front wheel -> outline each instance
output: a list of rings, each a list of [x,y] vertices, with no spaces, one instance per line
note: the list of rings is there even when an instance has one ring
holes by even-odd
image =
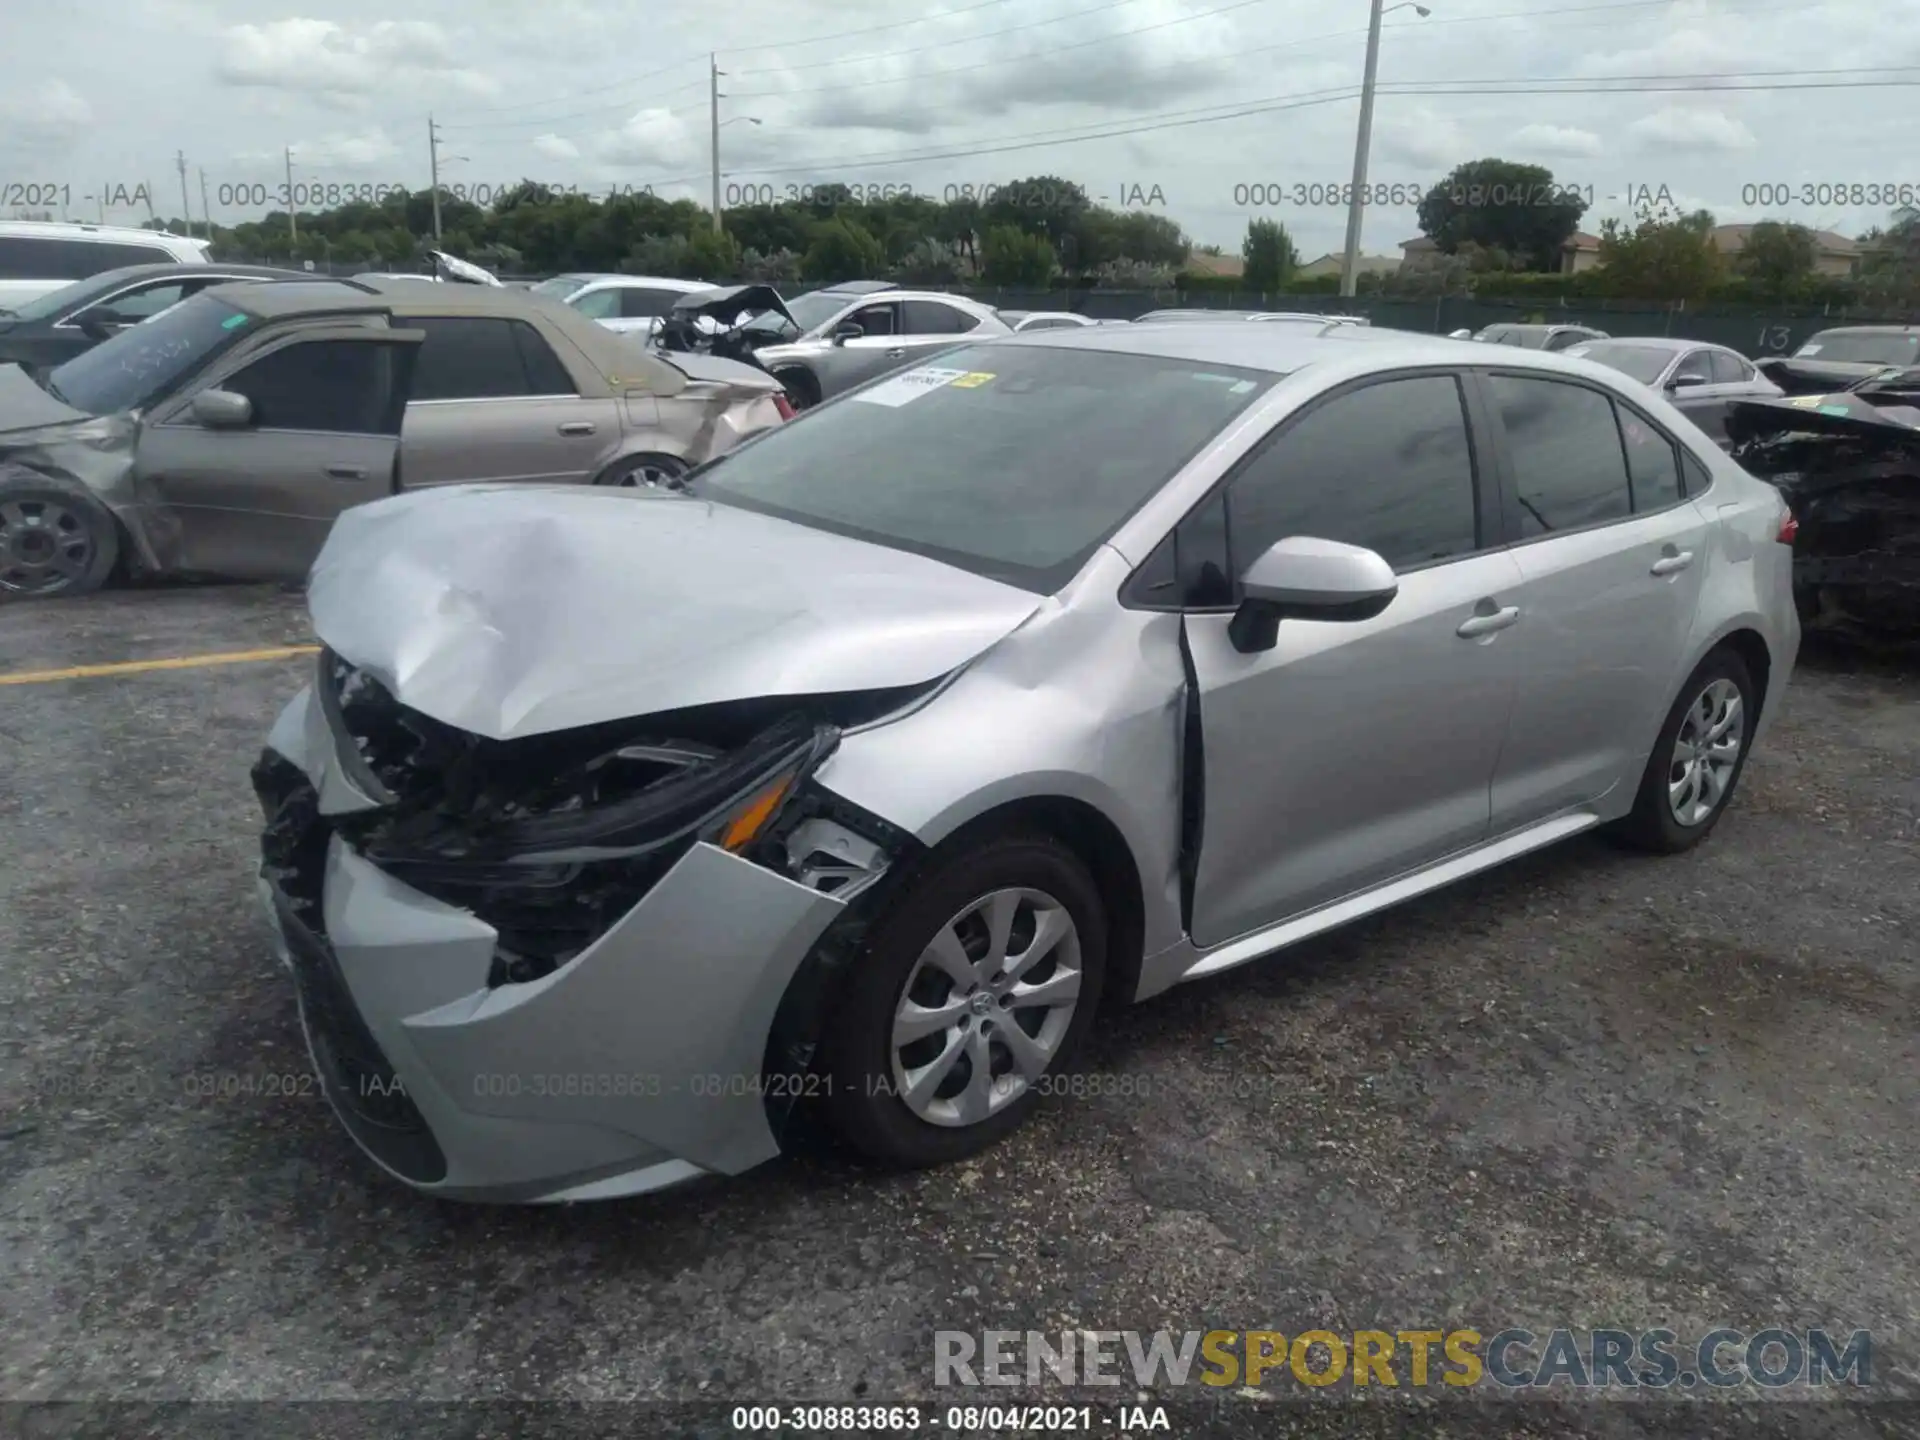
[[[1660,853],[1679,853],[1705,840],[1723,813],[1741,777],[1751,741],[1759,697],[1747,667],[1737,654],[1724,649],[1708,656],[1687,681],[1667,718],[1644,773],[1633,811],[1615,828],[1620,837],[1638,848]]]
[[[1099,1002],[1105,974],[1107,923],[1097,887],[1078,857],[1045,835],[1007,835],[935,860],[877,926],[826,1038],[835,1126],[853,1147],[879,1162],[915,1168],[957,1160],[984,1150],[1019,1126],[1052,1087],[1085,1035]]]
[[[625,457],[612,463],[595,481],[595,485],[621,488],[671,489],[688,471],[689,467],[675,457],[658,454],[645,454]]]
[[[81,595],[101,589],[113,571],[120,547],[115,520],[104,504],[83,487],[15,467],[0,468],[0,596],[43,597]]]

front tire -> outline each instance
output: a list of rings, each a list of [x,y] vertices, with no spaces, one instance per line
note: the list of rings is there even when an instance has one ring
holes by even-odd
[[[593,482],[597,486],[620,488],[669,489],[688,472],[689,467],[677,458],[662,454],[642,454],[623,457],[609,465]]]
[[[913,1169],[950,1162],[985,1150],[1023,1124],[1083,1041],[1101,999],[1109,932],[1098,889],[1079,857],[1047,835],[1004,834],[934,860],[877,924],[830,1025],[826,1048],[834,1126],[854,1149],[883,1164]]]
[[[789,366],[775,369],[771,373],[784,387],[791,404],[796,411],[804,411],[820,403],[821,395],[819,383],[812,373],[802,366]]]
[[[99,499],[82,486],[17,467],[0,467],[0,597],[35,598],[81,595],[99,590],[112,574],[119,555],[119,534],[113,515]]]
[[[1687,681],[1668,716],[1644,772],[1633,811],[1614,829],[1619,837],[1636,848],[1672,855],[1694,847],[1711,833],[1731,799],[1745,766],[1760,702],[1753,679],[1741,658],[1729,649],[1711,653]]]

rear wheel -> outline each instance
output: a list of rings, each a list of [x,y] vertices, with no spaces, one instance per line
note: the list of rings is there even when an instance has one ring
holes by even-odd
[[[687,473],[689,467],[677,458],[661,454],[644,454],[621,458],[608,466],[595,481],[596,485],[623,488],[666,489]]]
[[[1646,767],[1633,811],[1615,828],[1618,836],[1637,847],[1658,853],[1679,853],[1701,842],[1715,826],[1737,787],[1750,746],[1759,698],[1747,667],[1731,649],[1711,653],[1689,678],[1668,716]]]
[[[1078,857],[1048,836],[1017,834],[993,839],[933,862],[878,926],[828,1033],[832,1116],[843,1138],[872,1159],[908,1168],[943,1163],[980,1152],[1026,1120],[1083,1039],[1099,1003],[1105,972],[1107,925],[1097,888]]]
[[[811,372],[801,366],[790,366],[776,369],[771,374],[783,385],[790,401],[796,411],[807,409],[819,403],[821,397],[818,382]]]
[[[117,525],[106,506],[82,486],[15,467],[0,469],[0,595],[36,598],[90,593],[101,588],[113,571],[119,552]]]

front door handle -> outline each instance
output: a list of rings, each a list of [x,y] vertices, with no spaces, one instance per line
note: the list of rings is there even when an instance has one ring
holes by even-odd
[[[1501,631],[1517,623],[1521,612],[1516,605],[1477,613],[1460,624],[1455,633],[1463,638],[1477,638]]]
[[[578,436],[591,435],[596,431],[593,422],[583,421],[570,421],[562,423],[558,426],[558,433],[568,436]]]
[[[1690,551],[1673,551],[1670,546],[1668,551],[1661,556],[1651,567],[1651,573],[1656,576],[1665,576],[1677,573],[1689,567],[1693,561],[1695,555]]]
[[[366,468],[347,465],[327,465],[324,472],[331,478],[346,480],[363,480],[367,478],[368,472]]]

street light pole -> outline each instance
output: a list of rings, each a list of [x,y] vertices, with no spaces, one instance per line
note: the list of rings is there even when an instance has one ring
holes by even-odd
[[[1358,261],[1364,208],[1363,199],[1367,176],[1380,38],[1384,0],[1372,0],[1354,164],[1341,276],[1341,297],[1351,297],[1356,294]]]
[[[429,124],[430,168],[430,186],[432,194],[432,223],[436,248],[441,244],[442,230],[439,181],[438,176],[438,137],[435,123],[430,113],[428,118]]]
[[[712,176],[712,218],[714,231],[719,232],[723,229],[721,213],[721,171],[719,141],[720,123],[718,109],[719,94],[718,87],[719,72],[717,68],[717,55],[710,52],[710,132]]]
[[[1412,8],[1422,19],[1432,14],[1429,8],[1409,0],[1389,6],[1382,0],[1372,0],[1354,164],[1341,277],[1341,297],[1353,297],[1356,293],[1358,264],[1367,177],[1381,30],[1383,15],[1399,9]]]

